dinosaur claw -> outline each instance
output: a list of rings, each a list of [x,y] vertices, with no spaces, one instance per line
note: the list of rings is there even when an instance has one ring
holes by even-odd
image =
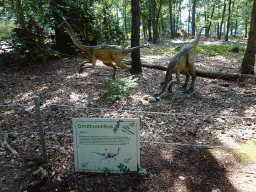
[[[79,72],[80,75],[83,71],[83,69],[80,69]]]

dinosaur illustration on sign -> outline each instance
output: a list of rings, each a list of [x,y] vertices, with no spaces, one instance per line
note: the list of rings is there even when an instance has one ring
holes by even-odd
[[[96,152],[92,152],[92,153],[96,153],[96,154],[104,156],[104,158],[100,160],[100,164],[101,162],[101,161],[105,159],[109,161],[109,162],[111,162],[107,159],[112,158],[116,159],[116,157],[119,153],[120,148],[118,148],[118,152],[117,153],[109,152],[100,153]]]

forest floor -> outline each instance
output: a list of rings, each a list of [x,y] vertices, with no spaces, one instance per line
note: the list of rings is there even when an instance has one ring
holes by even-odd
[[[41,191],[112,191],[153,191],[202,192],[220,191],[225,192],[253,192],[256,188],[256,164],[255,160],[256,122],[256,80],[251,78],[235,81],[197,77],[194,93],[187,95],[180,93],[175,85],[173,89],[174,94],[170,94],[165,90],[160,100],[155,103],[150,103],[142,99],[143,96],[160,90],[160,84],[165,76],[165,72],[160,70],[144,68],[142,76],[134,78],[138,84],[130,96],[130,100],[119,100],[115,102],[105,100],[104,95],[109,89],[102,85],[105,76],[112,77],[113,69],[104,65],[98,60],[95,68],[85,70],[82,74],[78,75],[79,65],[82,61],[80,57],[72,57],[41,64],[15,72],[0,69],[0,104],[33,104],[34,95],[38,95],[42,103],[41,110],[45,134],[48,157],[48,164],[42,165],[41,157],[40,140],[38,134],[21,134],[25,132],[36,132],[37,128],[35,109],[33,105],[21,106],[0,107],[0,131],[10,133],[20,133],[16,135],[10,135],[9,143],[18,152],[19,156],[15,156],[7,150],[0,148],[0,191],[24,191],[32,181],[32,173],[41,165],[49,172],[48,181],[41,187]],[[140,147],[141,167],[146,169],[147,173],[126,173],[120,174],[110,173],[106,176],[102,173],[78,173],[74,171],[74,154],[72,117],[97,118],[141,118],[140,140],[150,142],[141,142]],[[208,71],[216,71],[224,73],[238,73],[243,53],[232,53],[230,57],[197,54],[195,58],[195,65],[197,69]],[[161,65],[166,66],[175,53],[160,54],[151,52],[149,48],[142,48],[141,53],[142,63],[150,65]],[[183,41],[166,40],[156,44],[150,44],[151,47],[159,48],[171,46],[183,46]],[[129,71],[118,68],[116,78],[130,77]],[[57,106],[49,104],[54,104],[85,107],[89,106],[102,109],[83,109]],[[222,44],[222,41],[204,40],[199,44],[210,45]],[[68,135],[54,134],[48,132],[63,133]],[[128,54],[124,59],[131,60]],[[110,111],[104,109],[115,109]]]

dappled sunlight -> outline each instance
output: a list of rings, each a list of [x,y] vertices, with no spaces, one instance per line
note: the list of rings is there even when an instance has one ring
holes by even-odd
[[[168,149],[170,150],[165,150],[164,148],[161,152],[161,157],[165,160],[170,162],[170,164],[173,160],[173,154],[172,149],[171,151],[169,147]]]
[[[256,105],[253,105],[251,106],[246,109],[245,110],[245,114],[248,116],[254,116],[256,112]]]
[[[69,96],[71,102],[75,102],[76,101],[81,100],[81,98],[80,94],[77,94],[72,92]]]
[[[97,118],[141,118],[140,141],[153,142],[160,142],[156,144],[151,144],[147,147],[141,144],[141,164],[148,170],[149,179],[144,181],[150,186],[153,180],[157,182],[155,191],[165,189],[172,191],[179,190],[187,191],[203,188],[209,191],[215,188],[232,189],[236,190],[232,185],[238,189],[235,184],[236,180],[228,180],[236,172],[232,170],[232,163],[237,163],[228,149],[216,148],[213,152],[200,147],[200,145],[208,146],[235,147],[242,141],[252,140],[255,136],[255,124],[253,119],[244,120],[233,118],[227,118],[221,116],[256,116],[255,106],[252,102],[254,95],[254,89],[248,90],[247,83],[235,82],[197,77],[195,90],[194,94],[184,95],[178,89],[181,85],[174,85],[174,91],[172,95],[166,90],[156,103],[152,104],[142,98],[145,94],[151,94],[161,88],[161,82],[165,76],[165,71],[143,68],[143,77],[136,78],[137,85],[127,100],[118,99],[114,102],[103,99],[110,88],[103,86],[104,76],[111,77],[114,70],[98,61],[95,68],[89,68],[78,74],[79,66],[76,59],[71,58],[53,62],[48,69],[39,69],[13,76],[6,75],[0,78],[5,79],[1,98],[9,103],[33,103],[34,95],[38,95],[43,104],[41,110],[45,131],[66,134],[72,134],[72,117]],[[8,109],[1,113],[5,118],[0,119],[4,131],[8,132],[9,127],[13,127],[12,132],[28,132],[37,130],[34,109],[34,105],[26,107],[17,107]],[[227,70],[231,72],[237,71],[237,66],[233,66],[222,57],[217,58],[209,56],[205,57],[196,55],[196,66],[206,70]],[[47,134],[47,144],[52,155],[56,153],[54,146],[63,152],[68,144],[73,142],[72,137],[60,137]],[[152,65],[167,65],[174,54],[142,54],[142,62]],[[117,79],[130,76],[129,71],[118,68]],[[53,165],[53,170],[64,170],[58,163]],[[64,152],[61,158],[65,159],[66,155],[71,156],[72,152]],[[251,89],[255,87],[255,82],[251,81]],[[180,82],[184,83],[185,78],[183,74]],[[185,146],[178,146],[174,144],[188,144]],[[72,169],[72,162],[67,164]],[[212,184],[212,179],[219,182]],[[85,108],[89,106],[97,109]],[[160,143],[173,143],[168,145]],[[175,74],[172,79],[176,79]]]
[[[68,75],[67,74],[66,79],[72,79],[79,78],[78,74],[74,74],[72,75]],[[80,75],[86,76],[84,74],[84,73]]]
[[[184,180],[188,179],[187,178],[181,175],[176,178],[175,179],[173,182],[174,184],[173,191],[189,191],[189,190],[186,185]]]

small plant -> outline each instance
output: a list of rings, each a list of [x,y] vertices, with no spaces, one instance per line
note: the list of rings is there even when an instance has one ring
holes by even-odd
[[[166,108],[169,109],[173,106],[170,104],[171,105],[166,105]]]
[[[188,95],[184,93],[174,92],[173,91],[172,98],[178,98],[185,99],[187,96]]]
[[[110,172],[110,170],[106,167],[103,168],[103,169],[105,176],[109,176],[108,175]]]
[[[105,98],[106,100],[110,100],[114,102],[115,101],[125,99],[129,100],[130,99],[129,97],[130,95],[133,91],[133,87],[134,87],[138,84],[127,78],[125,79],[118,79],[114,80],[111,78],[106,77],[103,83],[102,82],[103,86],[108,87],[109,89],[107,93],[105,93]]]
[[[237,158],[244,162],[253,161],[255,162],[256,160],[256,142],[253,142],[249,144],[247,143],[245,143],[241,145],[241,149],[237,149],[233,150],[234,152],[237,156]]]
[[[125,172],[123,173],[127,173],[131,171],[130,170],[127,166],[124,166],[124,165],[120,163],[117,167],[121,170],[119,171]]]

